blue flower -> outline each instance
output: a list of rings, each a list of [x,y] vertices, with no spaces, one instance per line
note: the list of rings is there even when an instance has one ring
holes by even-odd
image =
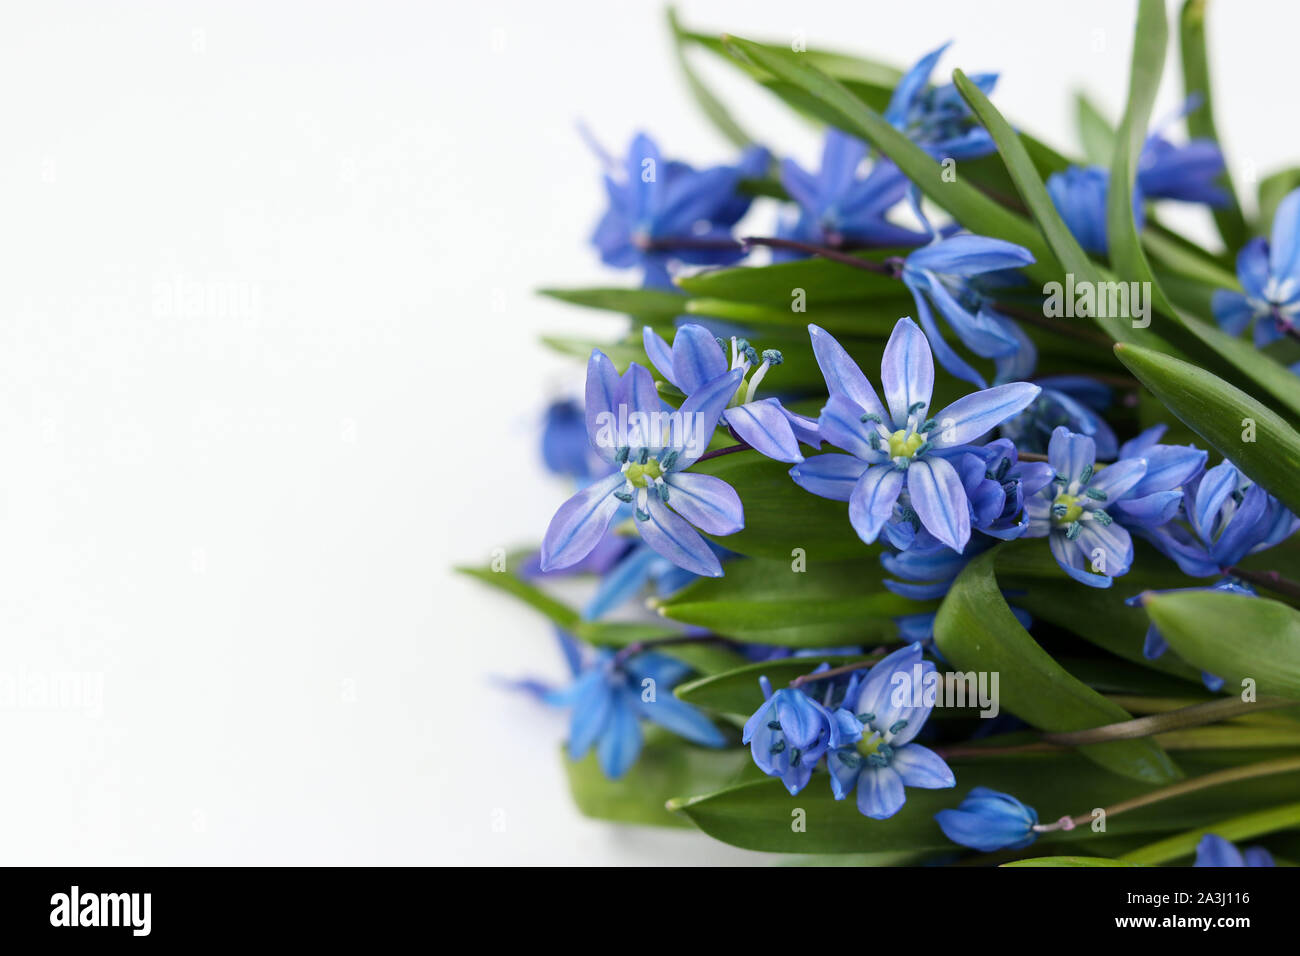
[[[892,162],[885,160],[876,161],[864,178],[857,173],[868,155],[868,146],[860,140],[834,128],[827,131],[819,173],[809,174],[791,159],[784,160],[781,167],[781,181],[787,192],[799,207],[799,218],[791,225],[783,225],[778,232],[779,237],[834,247],[901,246],[924,242],[928,236],[892,224],[885,215],[905,197],[909,182]],[[797,257],[802,254],[776,250],[773,257],[778,260]]]
[[[1238,850],[1234,844],[1215,834],[1207,834],[1202,837],[1197,846],[1194,867],[1272,867],[1276,865],[1270,853],[1262,847],[1248,848],[1244,853]]]
[[[993,152],[996,148],[989,133],[978,122],[953,84],[931,87],[928,82],[937,62],[950,44],[945,44],[924,56],[905,74],[896,87],[884,115],[885,119],[935,158],[973,159]],[[971,82],[987,95],[991,93],[999,76],[993,73],[978,73],[970,76]]]
[[[976,787],[967,795],[956,809],[942,810],[935,815],[935,819],[947,837],[956,843],[984,852],[990,852],[1001,849],[1018,849],[1030,845],[1036,838],[1034,827],[1038,825],[1038,816],[1034,809],[1025,805],[1011,795],[983,787]]]
[[[800,689],[793,687],[783,688],[774,692],[766,676],[759,680],[766,700],[745,724],[741,742],[749,744],[755,764],[769,776],[780,777],[790,793],[795,795],[806,786],[814,769],[825,753],[837,725],[831,711]]]
[[[1028,528],[1029,520],[1024,510],[1025,501],[1048,485],[1055,475],[1047,462],[1020,462],[1017,448],[1009,439],[996,439],[954,458],[954,464],[960,472],[971,505],[973,529],[995,538],[1009,540],[1021,536]]]
[[[1148,198],[1175,200],[1221,207],[1231,202],[1226,190],[1215,182],[1225,172],[1225,162],[1218,144],[1208,138],[1192,139],[1182,145],[1176,145],[1163,136],[1163,130],[1201,105],[1202,99],[1198,94],[1187,98],[1180,109],[1150,132],[1139,157],[1135,187]]]
[[[1118,441],[1112,429],[1099,414],[1112,403],[1111,388],[1087,376],[1062,375],[1036,378],[1034,382],[1042,388],[1041,394],[1023,413],[1003,424],[1000,429],[1001,435],[1012,440],[1022,452],[1044,453],[1055,427],[1063,426],[1074,432],[1092,437],[1096,444],[1098,459],[1110,461],[1117,457]]]
[[[751,199],[738,190],[742,179],[761,177],[768,163],[767,151],[757,146],[747,150],[736,166],[721,165],[699,171],[684,163],[662,159],[655,143],[645,134],[635,136],[620,170],[612,162],[604,180],[610,205],[591,238],[605,264],[620,268],[643,268],[645,286],[672,289],[669,263],[716,265],[734,263],[744,256],[741,245],[733,241],[730,230],[748,210]]]
[[[1053,173],[1047,179],[1046,188],[1057,211],[1071,233],[1085,251],[1093,254],[1104,255],[1108,253],[1107,222],[1107,200],[1110,174],[1104,168],[1072,166],[1061,172]],[[1133,199],[1134,215],[1139,231],[1144,227],[1144,217],[1139,190],[1135,188]]]
[[[550,403],[544,413],[542,441],[542,462],[549,471],[584,483],[607,470],[592,450],[587,438],[584,413],[578,403],[568,398]]]
[[[1260,237],[1250,240],[1240,251],[1237,258],[1237,275],[1245,293],[1217,289],[1212,300],[1212,307],[1216,320],[1228,333],[1236,335],[1254,322],[1254,343],[1261,347],[1279,339],[1291,329],[1300,313],[1300,188],[1286,196],[1278,206],[1274,217],[1270,241]]]
[[[1183,487],[1194,480],[1203,470],[1208,457],[1207,452],[1192,445],[1181,446],[1160,444],[1167,426],[1160,424],[1151,427],[1120,446],[1117,455],[1119,459],[1146,459],[1147,467],[1140,480],[1124,497],[1112,502],[1109,508],[1111,515],[1124,526],[1143,533],[1166,524],[1176,516],[1184,500]]]
[[[1144,458],[1123,458],[1110,465],[1097,466],[1094,439],[1058,426],[1049,442],[1048,459],[1055,473],[1054,481],[1025,503],[1031,524],[1026,534],[1031,537],[1048,537],[1051,550],[1061,568],[1074,579],[1093,587],[1110,587],[1113,578],[1127,572],[1133,560],[1133,545],[1129,533],[1111,513],[1116,503],[1133,494],[1147,471],[1148,461]]]
[[[602,771],[611,779],[621,778],[635,762],[643,744],[640,719],[647,719],[695,743],[710,747],[724,747],[725,737],[699,711],[674,697],[671,690],[690,670],[671,658],[646,651],[620,662],[612,652],[602,651],[591,665],[579,673],[574,683],[567,690],[547,692],[544,699],[552,705],[573,707],[567,751],[571,760],[580,760],[594,745]]]
[[[803,461],[798,441],[820,448],[816,422],[785,409],[777,398],[755,399],[756,390],[770,368],[782,364],[783,358],[778,350],[765,350],[760,355],[746,340],[731,337],[729,358],[723,342],[701,325],[687,324],[677,330],[671,347],[648,326],[643,329],[643,344],[651,362],[668,381],[689,397],[719,378],[739,369],[741,377],[722,415],[723,420],[738,437],[769,458],[794,463]]]
[[[1225,574],[1248,555],[1272,547],[1292,534],[1298,526],[1297,519],[1282,504],[1243,474],[1230,462],[1226,460],[1186,483],[1184,500],[1185,522],[1171,522],[1160,527],[1144,529],[1143,533],[1159,550],[1174,561],[1184,573],[1194,577],[1207,577]]]
[[[815,355],[827,384],[829,399],[819,418],[820,437],[850,453],[814,455],[790,470],[791,477],[806,490],[819,496],[848,502],[850,522],[864,542],[873,543],[887,523],[911,516],[938,541],[960,553],[971,535],[971,504],[959,473],[947,457],[1026,407],[1040,391],[1037,386],[1021,382],[1004,384],[968,395],[927,418],[934,382],[933,359],[924,335],[909,318],[898,321],[884,350],[881,367],[887,406],[883,404],[859,367],[831,335],[816,326],[809,326]]]
[[[599,456],[617,471],[591,483],[563,504],[552,520],[543,539],[541,565],[544,571],[567,567],[583,559],[600,543],[621,503],[633,503],[636,530],[650,547],[678,566],[701,576],[722,576],[720,561],[695,528],[714,535],[730,535],[744,527],[743,507],[733,488],[719,478],[685,472],[705,451],[724,407],[734,394],[743,373],[738,369],[719,377],[687,398],[679,410],[671,410],[660,400],[649,372],[633,362],[621,378],[608,358],[597,349],[588,363],[585,410],[588,438]]]
[[[958,378],[984,388],[987,381],[946,342],[933,316],[936,309],[961,342],[976,355],[996,360],[999,382],[1030,375],[1036,356],[1032,343],[1016,324],[995,310],[971,280],[983,276],[1002,278],[1001,273],[1034,263],[1034,257],[1024,248],[1003,240],[965,234],[940,239],[936,233],[932,243],[910,253],[904,260],[901,278],[916,303],[919,321],[941,366]],[[918,216],[921,210],[913,197]]]
[[[914,741],[933,709],[933,701],[926,703],[926,678],[938,670],[932,662],[924,661],[920,644],[909,644],[892,653],[871,668],[855,697],[850,697],[840,712],[848,728],[841,731],[839,746],[831,746],[827,756],[833,796],[840,801],[856,788],[859,812],[874,819],[886,819],[899,812],[906,800],[905,787],[940,789],[955,786],[955,776],[940,756]]]

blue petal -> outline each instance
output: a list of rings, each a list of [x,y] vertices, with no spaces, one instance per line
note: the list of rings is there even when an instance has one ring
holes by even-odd
[[[1153,529],[1165,524],[1176,517],[1183,498],[1183,492],[1178,490],[1153,493],[1140,497],[1130,497],[1120,501],[1107,504],[1107,511],[1127,525],[1139,528]]]
[[[1081,521],[1081,530],[1076,542],[1088,557],[1089,567],[1095,566],[1103,570],[1109,577],[1117,577],[1126,573],[1131,566],[1134,553],[1133,543],[1129,533],[1119,522],[1113,522],[1109,525],[1102,525],[1098,520]]]
[[[672,348],[673,368],[678,379],[673,383],[689,395],[707,383],[728,372],[729,363],[714,334],[699,324],[686,324],[677,329]]]
[[[1260,237],[1255,237],[1246,243],[1238,253],[1236,261],[1238,277],[1247,295],[1263,300],[1269,277],[1269,249],[1267,241]]]
[[[1279,204],[1274,215],[1270,247],[1270,273],[1274,279],[1300,278],[1300,189],[1296,189],[1287,195]]]
[[[879,451],[871,445],[871,436],[880,434],[879,429],[873,424],[864,423],[861,419],[860,406],[839,393],[832,393],[819,418],[819,432],[826,441],[847,451],[864,462],[878,463],[889,459],[883,445]]]
[[[606,776],[611,779],[618,779],[625,775],[635,763],[642,746],[642,735],[634,710],[625,702],[619,701],[611,708],[609,724],[597,742],[598,760]]]
[[[597,440],[603,422],[611,415],[617,418],[616,408],[620,404],[622,388],[620,378],[614,365],[604,353],[594,350],[589,358],[585,390],[585,415],[587,434],[591,444],[605,461],[613,462],[616,449],[604,445]]]
[[[678,382],[674,368],[672,349],[664,339],[660,336],[649,326],[644,326],[643,331],[643,345],[647,356],[658,372],[669,382],[683,391],[688,391]]]
[[[723,572],[718,558],[699,534],[686,520],[675,513],[662,503],[657,495],[650,495],[647,502],[648,520],[635,520],[636,528],[648,545],[661,555],[678,566],[699,575],[709,577],[721,577]]]
[[[1211,300],[1211,310],[1220,327],[1230,335],[1239,335],[1257,316],[1255,308],[1243,294],[1235,291],[1219,289],[1213,292]]]
[[[893,126],[900,129],[906,123],[910,109],[915,99],[928,86],[930,76],[942,55],[951,43],[951,41],[928,53],[907,71],[893,91],[890,102],[883,116]]]
[[[927,789],[943,789],[955,786],[955,777],[945,761],[937,754],[922,745],[911,743],[896,750],[891,760],[891,765],[899,774],[905,786]]]
[[[1118,499],[1136,486],[1146,474],[1148,463],[1145,458],[1135,458],[1133,459],[1124,459],[1098,469],[1095,475],[1088,484],[1088,488],[1104,493],[1108,500]]]
[[[585,557],[597,546],[621,503],[611,494],[626,481],[620,473],[615,473],[581,490],[562,505],[551,521],[543,539],[541,551],[541,567],[544,572],[572,566]]]
[[[937,428],[933,434],[936,447],[948,448],[969,443],[1020,412],[1035,400],[1041,391],[1039,386],[1024,382],[1013,382],[978,391],[963,397],[936,414]]]
[[[1100,588],[1109,588],[1113,582],[1111,576],[1093,572],[1087,555],[1077,541],[1069,541],[1063,532],[1053,531],[1048,537],[1049,547],[1059,566],[1073,579],[1091,587]]]
[[[772,398],[729,408],[724,413],[727,423],[740,439],[746,442],[761,454],[774,460],[797,464],[803,460],[794,431],[779,401]]]
[[[1136,497],[1179,488],[1191,481],[1203,468],[1207,459],[1206,451],[1192,446],[1156,445],[1143,453],[1131,457],[1141,457],[1147,459],[1147,468],[1144,476],[1132,490],[1132,494]]]
[[[1197,845],[1194,867],[1245,867],[1245,862],[1241,853],[1234,845],[1225,839],[1215,834],[1205,834]]]
[[[573,709],[568,744],[568,754],[571,760],[581,759],[601,735],[605,732],[615,706],[615,691],[608,683],[603,668],[598,665],[580,676],[570,691]]]
[[[673,446],[681,453],[676,466],[679,470],[690,467],[706,450],[722,412],[735,393],[744,375],[743,370],[738,368],[706,384],[693,393],[681,404],[680,411],[681,421],[687,424],[688,440]]]
[[[869,466],[854,456],[835,453],[826,453],[812,456],[790,470],[789,474],[796,484],[815,495],[837,501],[848,501],[856,484]]]
[[[736,492],[726,481],[711,475],[688,473],[671,473],[663,480],[671,488],[668,505],[694,526],[712,535],[730,535],[744,528],[743,506]]]
[[[873,766],[867,765],[862,768],[859,778],[857,803],[860,812],[871,819],[887,819],[896,814],[906,802],[906,797],[903,782],[897,771],[889,766]]]
[[[810,323],[809,330],[814,354],[827,384],[828,391],[832,397],[839,393],[864,410],[886,419],[886,411],[869,382],[859,367],[837,341],[829,333]]]
[[[658,560],[657,554],[648,548],[636,547],[612,569],[603,576],[595,592],[583,610],[582,616],[584,620],[596,620],[630,600],[639,593],[649,580],[652,565]]]
[[[1078,479],[1085,468],[1094,465],[1096,453],[1095,441],[1090,437],[1071,432],[1063,426],[1058,426],[1053,432],[1049,443],[1048,454],[1049,464],[1055,469],[1056,473],[1070,481]]]
[[[1035,258],[1028,250],[1009,241],[974,235],[960,235],[928,245],[907,255],[907,263],[910,267],[937,273],[967,277],[998,270],[1019,268],[1035,263]]]
[[[903,486],[903,473],[890,464],[878,464],[870,467],[856,483],[849,500],[849,517],[852,525],[864,542],[869,544],[875,541],[882,527],[892,514],[895,503]]]
[[[960,379],[971,383],[982,389],[987,383],[982,375],[957,354],[955,350],[944,340],[935,320],[930,306],[919,286],[904,273],[904,283],[911,293],[915,302],[919,322],[940,365],[951,374]]]
[[[639,693],[634,697],[642,716],[684,738],[699,745],[718,748],[726,745],[726,737],[699,710],[673,696],[669,687],[656,686],[655,701],[644,701]]]
[[[910,318],[899,318],[885,347],[881,364],[882,384],[893,421],[897,427],[903,427],[910,415],[915,414],[918,422],[925,419],[932,395],[934,383],[934,366],[930,348],[923,333]],[[915,412],[910,411],[915,404],[923,406]]]
[[[801,751],[809,750],[817,743],[823,734],[829,732],[830,715],[826,710],[801,691],[793,688],[786,688],[774,694],[777,716],[783,733],[790,744]]]
[[[1190,516],[1193,527],[1202,540],[1208,542],[1213,540],[1216,522],[1225,504],[1233,492],[1237,490],[1239,478],[1237,470],[1229,461],[1225,460],[1207,471],[1201,479]]]
[[[966,493],[954,468],[944,459],[933,456],[913,461],[908,469],[907,484],[912,506],[926,529],[945,545],[960,553],[970,539],[970,510]]]

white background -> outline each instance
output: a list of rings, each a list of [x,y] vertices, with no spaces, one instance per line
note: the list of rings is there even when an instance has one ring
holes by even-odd
[[[536,344],[542,331],[612,337],[623,321],[536,298],[537,286],[634,282],[600,267],[586,241],[603,202],[596,163],[574,131],[580,118],[615,152],[641,127],[658,137],[665,154],[707,164],[732,154],[696,111],[674,67],[659,3],[7,3],[0,17],[0,715],[0,862],[34,864],[563,862],[763,862],[692,833],[617,828],[584,820],[570,807],[556,753],[564,717],[492,688],[491,675],[562,675],[548,627],[539,618],[448,572],[452,563],[486,563],[491,549],[536,541],[567,489],[540,472],[536,416],[545,399],[579,387],[581,368]],[[943,65],[1003,72],[995,100],[1009,116],[1059,146],[1074,149],[1071,90],[1085,84],[1114,117],[1124,99],[1132,2],[710,2],[687,0],[681,12],[688,26],[858,50],[903,65],[947,39],[958,40]],[[1220,125],[1238,181],[1299,159],[1290,101],[1297,6],[1257,1],[1218,5],[1211,20]],[[723,64],[696,60],[738,114],[782,153],[813,161],[817,136]],[[44,706],[33,689],[79,674],[85,699]],[[1160,111],[1178,100],[1172,59]]]

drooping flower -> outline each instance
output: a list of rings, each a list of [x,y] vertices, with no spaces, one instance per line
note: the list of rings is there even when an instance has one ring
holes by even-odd
[[[906,195],[909,182],[892,162],[884,160],[875,161],[866,177],[858,174],[868,154],[868,146],[860,140],[834,128],[827,131],[819,172],[807,173],[792,159],[783,160],[780,181],[800,209],[796,222],[779,227],[778,237],[833,247],[910,246],[926,241],[927,236],[894,224],[885,217]],[[801,254],[776,250],[773,255],[776,260],[796,257]]]
[[[793,463],[803,461],[799,441],[820,448],[816,421],[785,409],[777,398],[756,399],[756,391],[770,368],[780,365],[784,359],[778,350],[764,350],[761,354],[744,339],[731,337],[729,357],[723,342],[701,325],[686,324],[677,329],[672,347],[648,326],[643,331],[644,348],[652,363],[667,380],[688,396],[708,386],[718,378],[738,370],[741,377],[721,417],[736,435],[768,458]]]
[[[971,535],[971,508],[967,492],[949,456],[1027,406],[1039,392],[1038,386],[1021,382],[1000,385],[962,397],[932,417],[927,417],[934,383],[933,359],[925,337],[913,321],[903,317],[895,326],[883,354],[881,371],[887,405],[882,402],[858,366],[830,334],[810,324],[814,352],[827,384],[829,399],[819,419],[820,436],[850,454],[829,453],[813,456],[791,469],[790,475],[802,488],[822,497],[849,502],[849,519],[864,542],[873,543],[887,523],[897,519],[895,508],[904,492],[908,511],[936,540],[960,553]]]
[[[742,742],[750,745],[753,758],[757,766],[770,776],[780,777],[790,793],[795,795],[807,785],[813,770],[820,761],[830,743],[836,720],[827,708],[797,687],[782,688],[774,692],[766,676],[759,678],[765,701],[747,721],[743,731]]]
[[[1253,323],[1255,345],[1262,347],[1282,338],[1300,317],[1300,188],[1284,197],[1275,212],[1270,241],[1260,237],[1250,240],[1237,255],[1237,275],[1244,292],[1217,289],[1212,299],[1212,308],[1216,319],[1227,332],[1236,336]]]
[[[686,666],[664,655],[646,651],[621,661],[612,652],[602,651],[567,689],[547,693],[544,698],[549,704],[573,708],[567,749],[570,760],[579,760],[594,746],[604,775],[615,780],[627,773],[639,755],[643,742],[640,719],[647,719],[694,743],[710,747],[724,747],[725,737],[700,711],[676,698],[670,691],[689,671]]]
[[[1146,459],[1147,470],[1127,495],[1112,502],[1108,510],[1118,522],[1133,531],[1145,532],[1163,526],[1175,517],[1184,500],[1183,488],[1202,472],[1208,457],[1207,452],[1192,445],[1168,445],[1159,443],[1168,427],[1161,424],[1151,427],[1121,445],[1117,453],[1119,459]]]
[[[888,122],[935,158],[973,159],[993,152],[996,148],[989,133],[975,118],[965,101],[953,84],[930,87],[930,77],[940,58],[950,44],[945,44],[924,56],[905,74],[896,87],[884,115]],[[971,82],[987,95],[992,92],[998,78],[996,73],[977,73],[970,76]]]
[[[669,410],[658,396],[651,373],[633,362],[621,378],[608,358],[597,349],[588,363],[585,407],[589,440],[601,458],[617,471],[590,484],[563,504],[552,520],[543,539],[541,565],[547,571],[576,564],[599,544],[621,503],[633,503],[636,530],[650,547],[678,566],[699,575],[717,577],[723,572],[717,557],[695,528],[717,535],[733,534],[744,526],[743,507],[732,486],[717,478],[685,471],[704,453],[724,407],[734,394],[743,373],[739,369],[719,377],[687,398],[679,410]]]
[[[1115,460],[1118,452],[1118,441],[1113,431],[1099,413],[1109,407],[1112,401],[1111,388],[1087,376],[1063,375],[1034,378],[1042,391],[1037,399],[1022,413],[1001,426],[1000,433],[1014,442],[1021,452],[1045,453],[1052,433],[1057,427],[1064,426],[1073,432],[1090,436],[1096,444],[1098,459],[1105,461]]]
[[[932,662],[924,661],[920,644],[909,644],[891,653],[871,668],[856,695],[840,712],[860,729],[855,733],[846,733],[840,745],[829,749],[827,756],[833,796],[840,801],[856,788],[859,812],[874,819],[886,819],[899,812],[906,800],[905,787],[940,789],[955,786],[955,778],[942,757],[914,741],[934,707],[925,694],[926,678],[938,670]]]
[[[1291,535],[1300,523],[1279,501],[1240,472],[1230,461],[1225,460],[1187,483],[1183,500],[1186,520],[1144,530],[1145,536],[1186,574],[1195,577],[1223,576],[1248,555],[1272,547]]]
[[[900,276],[916,304],[919,322],[941,366],[954,376],[983,388],[987,381],[945,341],[933,314],[937,311],[960,341],[975,355],[995,359],[1000,383],[1030,374],[1035,360],[1035,348],[1017,324],[996,310],[974,282],[981,276],[993,276],[1034,263],[1035,259],[1027,249],[1004,240],[967,234],[941,238],[932,230],[933,242],[906,255]],[[918,203],[913,195],[913,207],[924,222]]]
[[[945,835],[956,843],[984,852],[991,852],[1001,849],[1018,849],[1030,845],[1037,837],[1033,827],[1038,826],[1038,816],[1035,810],[1010,795],[984,787],[975,787],[962,801],[956,809],[944,809],[934,816]]]
[[[755,146],[746,151],[736,166],[721,165],[699,170],[681,162],[662,159],[655,142],[644,134],[636,135],[621,166],[611,161],[604,179],[610,204],[591,238],[605,264],[619,268],[642,268],[646,287],[673,289],[669,264],[720,265],[734,263],[744,256],[740,244],[732,241],[731,229],[748,210],[750,198],[738,190],[742,179],[761,177],[768,162],[767,150]]]
[[[1197,845],[1194,867],[1272,867],[1276,865],[1272,856],[1267,850],[1261,847],[1247,848],[1244,853],[1229,841],[1215,834],[1205,834]]]
[[[1204,204],[1213,207],[1222,207],[1231,201],[1226,190],[1216,182],[1225,170],[1224,156],[1217,143],[1207,138],[1194,138],[1181,145],[1176,145],[1164,136],[1164,130],[1201,106],[1203,101],[1199,94],[1188,97],[1177,111],[1156,125],[1149,133],[1139,157],[1136,175],[1136,187],[1145,197]]]
[[[553,473],[571,478],[580,482],[585,482],[607,470],[591,448],[586,434],[585,419],[581,406],[571,399],[561,399],[549,404],[544,413],[542,440],[542,457],[545,467]]]

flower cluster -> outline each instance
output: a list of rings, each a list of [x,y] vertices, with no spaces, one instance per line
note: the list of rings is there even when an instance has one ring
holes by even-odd
[[[575,490],[552,516],[537,553],[521,569],[530,586],[560,575],[595,578],[581,610],[567,613],[543,594],[530,599],[592,648],[560,633],[571,678],[562,689],[532,679],[515,684],[552,705],[571,708],[568,757],[589,754],[610,779],[632,770],[650,723],[697,747],[747,746],[754,766],[795,795],[822,772],[832,796],[878,822],[898,815],[912,789],[954,789],[958,770],[969,793],[934,816],[952,843],[984,853],[1020,850],[1087,817],[1045,822],[994,775],[964,777],[972,740],[1007,730],[1032,732],[1019,709],[973,731],[966,720],[927,723],[936,702],[924,689],[958,653],[943,600],[995,557],[1044,566],[1028,578],[983,588],[1005,627],[1024,641],[1010,616],[1051,650],[1064,626],[1040,595],[1068,605],[1073,594],[1140,622],[1119,654],[1135,663],[1196,650],[1140,615],[1173,591],[1204,591],[1263,606],[1250,556],[1278,547],[1300,528],[1287,491],[1252,457],[1214,441],[1229,456],[1211,467],[1207,450],[1169,436],[1185,414],[1164,414],[1115,363],[1108,338],[1074,362],[1090,332],[1064,333],[1030,313],[1044,303],[1026,279],[1048,267],[1023,245],[934,218],[908,174],[919,152],[888,155],[843,130],[828,128],[815,170],[755,145],[731,163],[701,169],[663,156],[649,136],[637,135],[622,161],[603,157],[608,205],[592,239],[605,264],[639,270],[648,291],[625,290],[636,318],[631,334],[588,359],[584,394],[550,404],[541,427],[542,464]],[[1202,312],[1234,336],[1251,329],[1260,348],[1300,333],[1300,193],[1298,188],[1277,205],[1269,238],[1252,238],[1236,253],[1238,288],[1199,288]],[[881,118],[936,160],[972,160],[997,148],[957,87],[929,82],[946,45],[926,55],[898,80]],[[1144,230],[1156,200],[1228,207],[1222,151],[1208,138],[1175,143],[1157,123],[1140,153],[1133,192],[1134,222]],[[1108,170],[1056,162],[1044,185],[1060,218],[1087,253],[1107,255]],[[867,563],[846,562],[831,586],[817,583],[790,600],[767,593],[789,547],[801,561],[804,510]],[[845,280],[821,301],[808,289],[809,316],[790,319],[783,300],[788,276],[814,276],[827,259]],[[1211,833],[1197,847],[1197,866],[1272,865],[1263,848],[1241,851]],[[720,266],[723,295],[699,294],[679,310],[662,293],[700,287],[684,278]],[[861,606],[857,577],[889,608],[870,621],[836,617]],[[737,225],[773,199],[772,235],[740,237]],[[752,688],[757,671],[763,700],[737,735],[739,687]],[[853,269],[869,272],[870,292],[854,299]],[[968,78],[986,96],[998,80],[991,72]],[[650,591],[662,616],[647,615],[638,601]],[[1217,694],[1225,679],[1203,671],[1204,686]],[[809,607],[825,603],[791,624],[790,605]],[[1174,120],[1201,106],[1192,96]],[[1200,274],[1224,275],[1213,261]]]

